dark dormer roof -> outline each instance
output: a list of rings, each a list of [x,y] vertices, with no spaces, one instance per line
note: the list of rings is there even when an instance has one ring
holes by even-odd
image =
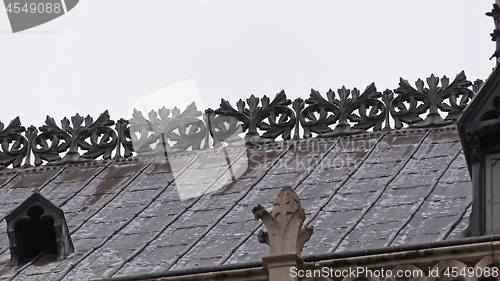
[[[63,218],[65,213],[59,208],[53,204],[41,194],[37,192],[35,192],[13,210],[6,215],[5,219],[8,225],[8,223],[17,219],[21,219],[27,217],[27,213],[28,209],[34,205],[41,205],[45,211],[51,213],[51,215]]]
[[[64,258],[74,251],[73,245],[63,211],[38,192],[35,192],[8,214],[5,217],[7,225],[7,231],[9,239],[9,245],[11,257],[10,264],[14,266],[30,262],[30,260],[37,259],[46,254],[53,254],[59,260]],[[31,259],[25,262],[24,258]]]

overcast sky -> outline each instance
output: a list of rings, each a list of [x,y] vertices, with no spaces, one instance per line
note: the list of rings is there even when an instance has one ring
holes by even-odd
[[[493,0],[397,0],[375,1],[342,0],[316,1],[228,1],[106,0],[81,0],[79,4],[67,14],[51,22],[23,32],[12,34],[5,9],[0,12],[0,86],[1,100],[0,121],[6,124],[19,115],[23,125],[43,126],[47,114],[58,120],[78,113],[95,117],[108,108],[112,119],[127,118],[131,108],[140,105],[150,108],[185,106],[186,100],[198,99],[203,108],[217,108],[222,97],[234,103],[240,98],[268,95],[272,97],[283,89],[289,98],[307,98],[312,87],[323,94],[330,88],[335,90],[343,86],[363,90],[373,81],[379,91],[397,88],[400,76],[413,83],[419,78],[424,79],[430,75],[454,77],[463,69],[469,80],[486,79],[495,65],[489,58],[496,48],[489,35],[494,29],[493,20],[484,14],[492,9]],[[149,102],[151,97],[157,97],[152,106]]]

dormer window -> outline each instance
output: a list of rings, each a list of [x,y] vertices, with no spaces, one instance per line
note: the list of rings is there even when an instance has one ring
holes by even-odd
[[[9,244],[11,255],[11,264],[13,266],[25,263],[44,255],[51,255],[59,260],[64,258],[74,251],[74,249],[64,215],[63,211],[48,200],[39,193],[34,193],[10,213],[6,216],[7,226],[7,230],[9,238]]]
[[[496,233],[500,232],[500,220],[495,219],[500,213],[500,153],[493,154],[485,154],[485,206],[486,204],[485,213],[485,220],[486,224],[485,227],[486,233]]]
[[[484,84],[472,101],[467,107],[458,121],[458,127],[462,144],[467,162],[472,182],[473,199],[469,225],[465,232],[465,236],[478,236],[500,232],[500,218],[497,216],[500,211],[500,98],[499,94],[500,86],[500,69],[498,66]]]

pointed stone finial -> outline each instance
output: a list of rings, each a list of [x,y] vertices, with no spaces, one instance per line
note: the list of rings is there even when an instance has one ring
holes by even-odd
[[[313,232],[313,227],[302,228],[305,218],[305,212],[300,203],[300,199],[291,187],[284,187],[279,192],[273,202],[273,207],[272,214],[259,205],[253,208],[252,212],[257,220],[261,218],[268,231],[260,231],[258,235],[259,242],[270,245],[270,255],[263,257],[264,266],[269,272],[269,281],[297,280],[290,276],[290,268],[295,267],[300,268],[303,264],[301,253],[304,245],[310,238]]]

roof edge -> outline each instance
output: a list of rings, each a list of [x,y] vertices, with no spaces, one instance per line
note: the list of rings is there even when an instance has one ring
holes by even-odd
[[[388,247],[372,249],[351,251],[319,255],[309,255],[304,257],[305,263],[314,263],[340,259],[362,257],[367,256],[389,254],[412,251],[427,250],[440,248],[460,246],[483,243],[487,242],[500,241],[500,234],[494,234],[494,235],[475,237],[453,240],[449,240],[408,245]],[[216,266],[172,271],[133,275],[100,279],[90,279],[93,281],[120,281],[143,280],[158,278],[182,276],[200,274],[214,273],[241,270],[245,270],[256,273],[263,270],[263,262],[253,262],[251,263],[224,265]]]

